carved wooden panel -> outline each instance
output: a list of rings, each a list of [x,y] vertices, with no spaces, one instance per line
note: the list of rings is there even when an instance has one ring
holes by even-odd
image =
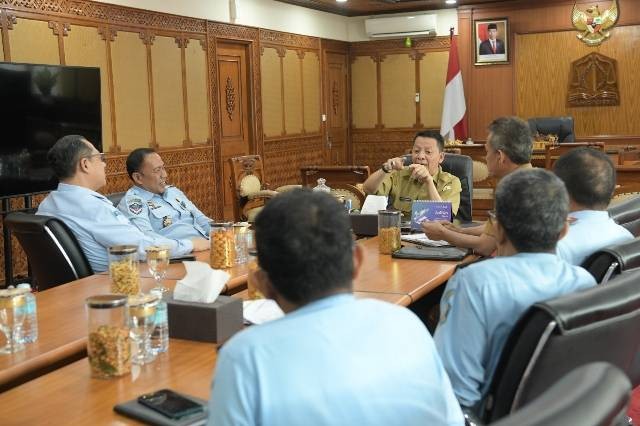
[[[204,48],[201,44],[199,40],[192,40],[185,48],[185,55],[187,104],[189,131],[190,139],[193,144],[198,144],[211,143],[210,115],[209,108],[208,79],[208,69],[206,59],[206,41]]]
[[[264,148],[263,162],[265,167],[266,181],[272,189],[285,184],[301,184],[300,169],[301,166],[322,164],[322,139],[319,135],[288,138],[280,140],[265,141]]]
[[[380,66],[381,92],[380,100],[382,104],[382,124],[387,128],[410,128],[414,127],[416,117],[415,86],[415,61],[407,54],[390,54],[385,57]]]
[[[302,133],[303,129],[303,115],[302,111],[303,99],[301,88],[301,84],[303,77],[301,72],[300,61],[296,52],[292,50],[287,50],[286,54],[282,60],[283,72],[283,98],[284,102],[285,134],[290,135],[294,135]]]
[[[262,89],[263,121],[263,133],[265,137],[278,136],[282,135],[284,132],[283,120],[284,122],[283,109],[282,84],[282,74],[280,60],[275,49],[268,47],[264,49],[261,59],[262,77]]]
[[[620,104],[620,95],[618,85],[617,60],[595,52],[593,52],[571,63],[571,67],[568,87],[567,102],[568,106],[578,107],[583,106],[608,106]]]
[[[388,53],[405,52],[409,54],[413,51],[436,50],[447,50],[450,46],[450,39],[447,35],[443,37],[427,38],[412,38],[412,47],[408,48],[404,46],[404,39],[397,39],[379,40],[350,43],[350,55],[355,56],[368,55],[380,53]]]
[[[416,130],[408,130],[406,131],[356,131],[352,132],[352,136],[354,164],[369,166],[372,172],[378,169],[383,162],[390,158],[396,157],[405,153],[411,148]]]
[[[51,64],[56,65],[60,64],[60,59],[58,47],[58,38],[49,27],[48,22],[39,20],[27,19],[18,17],[13,29],[8,32],[9,36],[9,42],[11,53],[11,60],[15,62],[36,63]]]
[[[184,104],[182,78],[181,48],[176,44],[174,37],[157,36],[150,50],[153,66],[152,70],[154,110],[156,141],[160,147],[168,147],[181,145],[186,138],[184,119]]]
[[[296,47],[312,49],[320,49],[320,40],[319,38],[295,34],[263,29],[259,29],[261,43],[276,44],[291,47]]]
[[[352,126],[355,128],[374,128],[377,122],[377,84],[376,63],[368,56],[360,56],[355,59],[351,66],[351,89],[352,111]]]

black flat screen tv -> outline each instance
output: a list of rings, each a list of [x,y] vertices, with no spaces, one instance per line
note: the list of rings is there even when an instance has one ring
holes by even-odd
[[[102,153],[100,68],[27,64],[0,62],[0,128],[2,132],[0,138],[0,196],[18,195],[55,189],[57,181],[47,161],[47,152],[60,137],[70,134],[79,134],[84,136],[95,145],[97,149]]]

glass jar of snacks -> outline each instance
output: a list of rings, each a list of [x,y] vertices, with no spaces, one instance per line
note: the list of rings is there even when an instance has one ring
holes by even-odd
[[[390,254],[400,249],[401,245],[401,218],[402,216],[400,211],[384,210],[380,210],[378,213],[378,228],[379,250],[380,254]]]
[[[131,347],[127,296],[121,295],[99,295],[90,297],[86,301],[88,316],[88,330],[87,351],[92,377],[105,379],[124,375],[129,373],[131,369]]]
[[[212,223],[210,233],[210,266],[215,269],[228,268],[234,266],[236,257],[235,238],[233,228],[233,224],[229,222],[225,222],[221,223]]]
[[[139,268],[137,260],[137,251],[138,247],[134,245],[118,245],[109,247],[109,269],[111,280],[111,292],[117,294],[134,295],[140,293],[140,287]]]

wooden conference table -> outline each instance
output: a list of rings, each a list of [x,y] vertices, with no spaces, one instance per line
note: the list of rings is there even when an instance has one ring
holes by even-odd
[[[130,376],[109,380],[91,379],[85,350],[87,329],[85,307],[85,297],[108,292],[110,284],[108,275],[94,275],[37,294],[40,336],[38,342],[30,345],[22,353],[0,357],[0,388],[10,389],[0,395],[0,404],[3,408],[3,424],[26,424],[41,421],[56,413],[56,422],[90,423],[122,423],[128,420],[111,412],[113,405],[133,398],[143,393],[166,387],[207,399],[215,361],[216,345],[175,339],[171,339],[169,352],[160,356],[154,363],[141,367]],[[360,242],[366,254],[360,275],[353,285],[357,297],[368,297],[406,306],[446,281],[456,267],[456,262],[395,259],[378,253],[377,238]],[[229,270],[235,283],[246,281],[246,266],[242,265]],[[140,281],[144,290],[153,287],[153,279],[144,276]],[[12,389],[11,383],[26,378],[36,378]],[[175,278],[164,281],[168,288],[174,288]],[[177,276],[180,265],[172,265]],[[246,296],[244,291],[237,296]]]

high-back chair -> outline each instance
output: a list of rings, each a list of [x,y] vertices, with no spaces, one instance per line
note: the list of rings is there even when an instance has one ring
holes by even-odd
[[[472,221],[472,205],[473,183],[473,162],[470,156],[446,153],[444,159],[441,165],[443,170],[459,178],[462,190],[460,196],[460,203],[456,218],[462,222],[468,222]]]
[[[478,413],[484,421],[494,421],[514,412],[542,394],[555,382],[574,369],[591,362],[601,361],[610,363],[621,369],[629,378],[633,386],[637,386],[640,380],[640,351],[640,292],[637,287],[640,276],[640,271],[616,277],[609,285],[599,286],[535,304],[522,316],[510,334],[491,382]]]
[[[528,121],[529,126],[533,135],[539,134],[544,135],[557,135],[559,143],[575,142],[574,125],[573,117],[568,116],[566,117],[538,117],[530,118]]]
[[[614,276],[619,274],[624,271],[640,267],[640,237],[633,240],[608,246],[594,253],[585,260],[581,266],[589,271],[594,277],[599,284],[606,284]]]
[[[115,193],[107,194],[106,197],[115,207],[117,207],[119,203],[124,196],[126,192],[117,192]]]
[[[507,417],[490,425],[495,426],[562,426],[569,425],[592,426],[628,426],[627,411],[631,397],[631,386],[629,380],[621,370],[610,364],[602,362],[593,362],[574,369],[554,384],[539,397]]]
[[[246,221],[253,222],[256,216],[263,207],[267,200],[278,194],[277,192],[268,189],[268,185],[264,181],[264,171],[260,155],[244,155],[246,156],[233,157],[229,159],[231,170],[231,185],[233,193],[234,220],[239,221]]]
[[[15,212],[7,215],[4,221],[10,232],[18,241],[26,253],[36,285],[37,290],[41,291],[62,284],[82,278],[93,274],[93,271],[85,255],[71,230],[61,221],[53,217],[19,212]]]
[[[640,195],[633,195],[623,201],[612,205],[607,209],[610,217],[618,224],[628,229],[634,236],[638,237],[640,232]]]

